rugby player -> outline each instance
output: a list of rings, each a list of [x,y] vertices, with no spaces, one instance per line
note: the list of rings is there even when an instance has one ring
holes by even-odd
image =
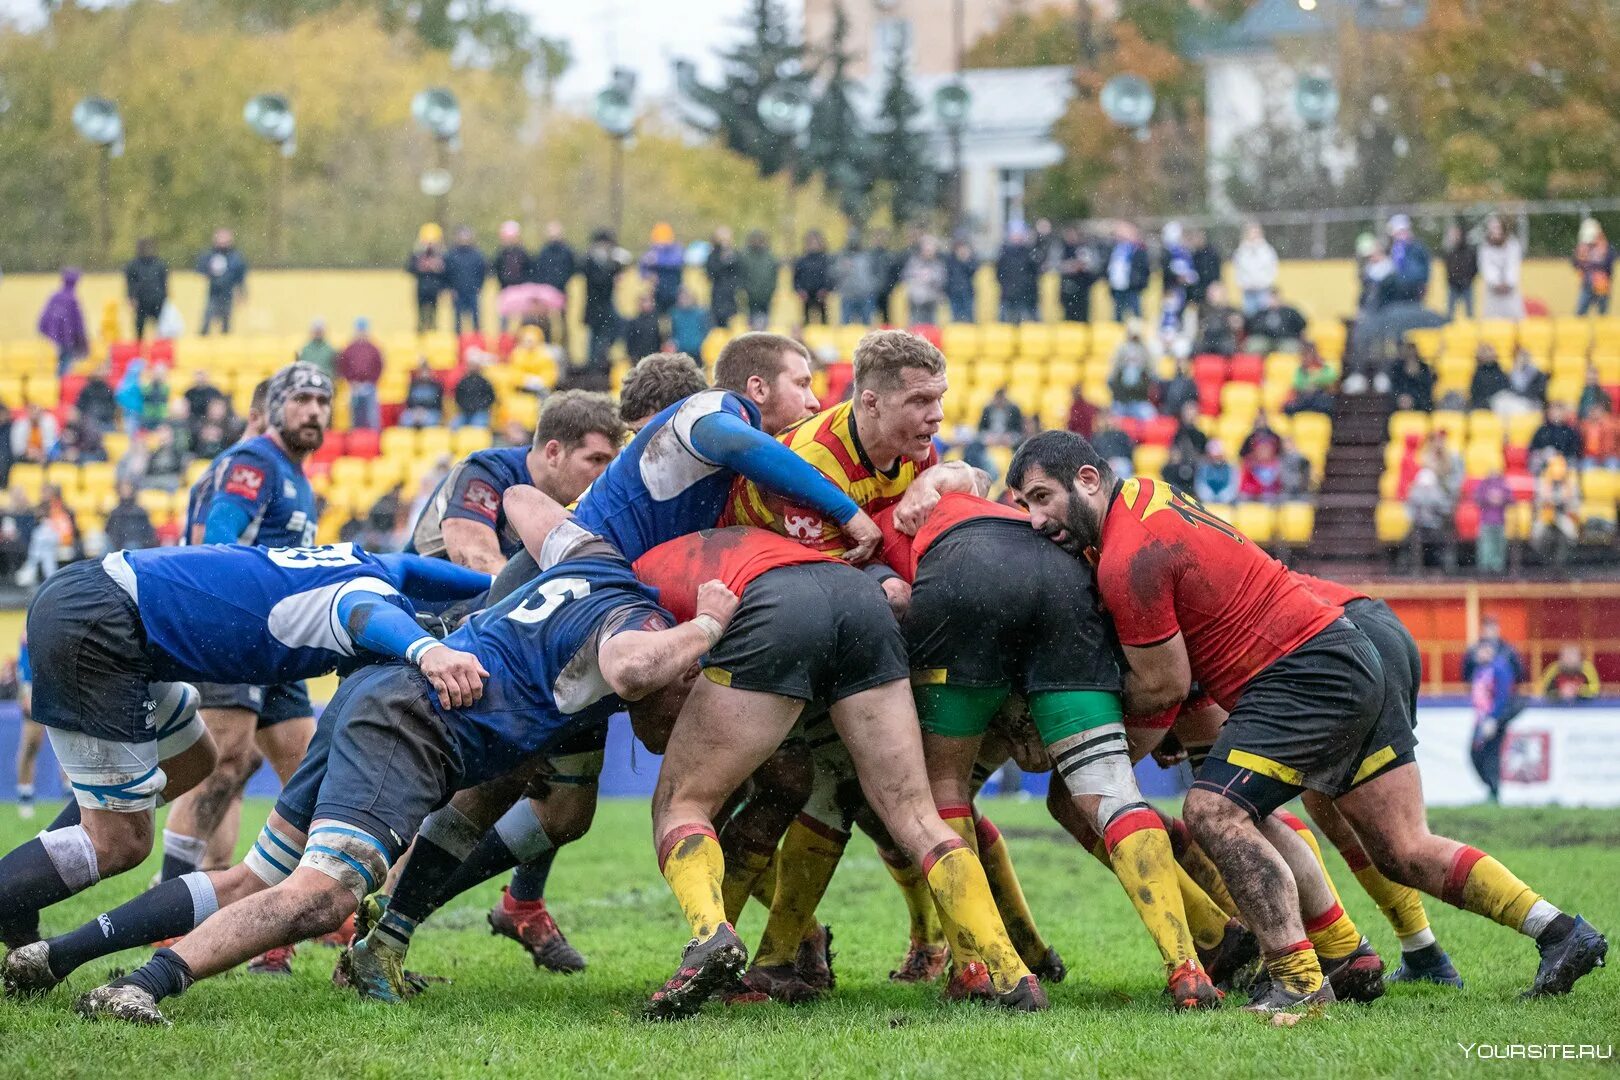
[[[159,937],[177,924],[196,926],[171,949],[159,949],[141,969],[85,994],[76,1006],[81,1015],[166,1025],[157,1003],[270,947],[332,930],[377,886],[429,813],[460,788],[481,783],[546,750],[575,727],[606,723],[609,714],[679,678],[722,633],[737,600],[717,582],[701,586],[700,618],[676,627],[611,546],[567,520],[566,514],[531,487],[504,492],[506,513],[543,572],[525,587],[474,617],[427,654],[444,652],[478,666],[482,696],[435,699],[434,688],[409,666],[379,663],[349,676],[330,705],[312,751],[279,800],[259,843],[243,864],[209,878],[219,909],[211,914],[181,897],[164,912],[148,911]],[[478,831],[463,828],[455,839],[441,831],[438,840],[470,851]]]
[[[34,795],[37,756],[44,739],[44,729],[32,719],[32,663],[26,635],[21,639],[16,663],[17,697],[20,714],[20,730],[15,764],[18,817],[23,820],[30,820],[35,816]]]
[[[984,983],[983,993],[1008,1008],[1031,1012],[1046,1007],[1044,991],[1008,939],[978,859],[932,807],[907,676],[903,639],[881,588],[868,575],[798,542],[756,529],[727,529],[690,535],[654,549],[637,562],[637,571],[675,615],[692,609],[694,582],[716,576],[742,598],[731,624],[712,646],[670,735],[653,800],[653,834],[661,868],[694,934],[675,975],[648,1001],[649,1019],[692,1016],[714,992],[730,986],[748,959],[746,950],[725,915],[722,893],[724,861],[713,823],[720,806],[787,737],[807,704],[823,702],[854,763],[864,794],[894,839],[924,871],[957,955],[975,957],[962,971],[962,978]]]
[[[329,376],[311,365],[295,363],[278,371],[265,384],[262,433],[248,437],[219,456],[192,492],[193,509],[187,537],[200,525],[202,543],[295,547],[313,543],[318,524],[315,495],[302,469],[307,458],[322,445],[331,420],[333,384]],[[203,863],[210,840],[240,802],[242,790],[263,753],[284,784],[303,758],[314,732],[313,708],[303,682],[263,686],[200,682],[201,717],[215,744],[219,763],[194,790],[176,801],[165,822],[160,880],[174,879],[196,870]],[[255,959],[255,972],[284,973],[289,970],[290,952]],[[194,633],[209,633],[209,617],[203,612]],[[227,851],[235,847],[236,835],[220,838]]]
[[[1103,603],[1113,617],[1131,669],[1125,680],[1127,710],[1148,714],[1184,701],[1194,678],[1229,715],[1186,801],[1186,818],[1195,837],[1218,865],[1246,924],[1260,940],[1271,981],[1249,1008],[1268,1012],[1335,998],[1302,924],[1293,876],[1257,823],[1308,788],[1333,801],[1381,871],[1392,879],[1509,926],[1534,940],[1542,956],[1530,995],[1561,994],[1602,962],[1608,943],[1586,920],[1563,914],[1486,853],[1428,831],[1409,727],[1398,732],[1383,706],[1386,690],[1379,652],[1338,607],[1324,603],[1238,532],[1171,487],[1146,480],[1119,482],[1088,442],[1069,432],[1044,432],[1021,445],[1009,470],[1009,485],[1030,509],[1032,525],[1075,556],[1095,548]]]
[[[478,689],[477,661],[439,645],[417,625],[411,600],[455,600],[487,589],[488,576],[413,556],[372,556],[348,543],[320,548],[187,547],[121,552],[67,566],[44,583],[29,610],[30,639],[39,657],[38,711],[82,813],[78,823],[52,829],[0,859],[0,922],[14,922],[141,863],[151,848],[154,807],[195,784],[214,762],[214,746],[199,718],[189,680],[265,685],[312,677],[362,658],[396,657],[416,665],[451,700],[465,700]],[[3,965],[8,989],[50,986],[51,943],[37,942],[8,954]],[[156,887],[158,892],[207,904],[207,876],[194,871]],[[118,948],[157,940],[137,933]],[[93,937],[104,933],[92,920]]]

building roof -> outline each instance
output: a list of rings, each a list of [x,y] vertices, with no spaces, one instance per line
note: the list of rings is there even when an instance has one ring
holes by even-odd
[[[1364,30],[1410,31],[1422,25],[1427,17],[1427,0],[1317,0],[1313,9],[1308,11],[1300,6],[1299,0],[1258,0],[1237,23],[1200,44],[1195,51],[1202,55],[1273,49],[1279,40],[1309,38],[1333,34],[1341,17],[1348,11],[1357,27]]]

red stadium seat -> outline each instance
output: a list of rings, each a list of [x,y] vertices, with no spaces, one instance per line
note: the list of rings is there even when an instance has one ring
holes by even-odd
[[[345,433],[338,431],[329,431],[321,446],[310,456],[310,461],[325,463],[329,466],[330,462],[345,454]]]
[[[1193,359],[1192,372],[1195,381],[1201,383],[1207,380],[1224,382],[1227,376],[1228,364],[1226,358],[1215,354],[1200,354]]]
[[[319,477],[329,477],[332,463],[331,459],[318,459],[311,457],[305,461],[303,470],[306,477],[312,479]]]
[[[1468,498],[1458,503],[1455,518],[1457,536],[1460,541],[1470,543],[1476,540],[1479,533],[1481,513],[1477,504]]]
[[[146,353],[152,360],[173,366],[175,353],[173,339],[155,339],[148,344]]]
[[[1201,414],[1208,416],[1216,416],[1220,414],[1221,408],[1221,390],[1224,380],[1206,379],[1195,379]]]
[[[1234,380],[1259,384],[1263,377],[1263,361],[1261,357],[1250,354],[1238,354],[1233,357],[1230,368],[1230,378]]]
[[[499,337],[497,343],[496,350],[499,356],[503,359],[507,358],[511,353],[516,344],[517,340],[515,336],[509,332],[502,332]]]
[[[910,327],[912,333],[925,339],[938,348],[942,348],[942,335],[939,327],[931,324],[921,324]]]
[[[87,381],[87,377],[80,375],[66,375],[60,379],[60,405],[65,408],[76,403],[79,395]]]
[[[1115,421],[1116,427],[1130,437],[1133,444],[1140,444],[1143,440],[1144,422],[1131,417],[1118,417]]]
[[[482,333],[474,332],[468,332],[461,335],[458,340],[457,357],[464,359],[469,349],[475,348],[481,351],[487,351],[486,340]]]
[[[1179,427],[1179,420],[1173,417],[1159,416],[1141,425],[1141,444],[1169,447]]]
[[[352,429],[347,433],[346,448],[349,456],[364,458],[373,458],[379,455],[380,449],[380,433],[374,430],[366,429]]]
[[[1529,452],[1527,447],[1509,445],[1504,448],[1505,472],[1510,473],[1523,473],[1528,471],[1528,464]]]
[[[821,403],[825,409],[843,400],[845,393],[853,379],[853,365],[846,361],[840,361],[828,365],[825,369],[827,381],[827,400]]]
[[[379,415],[381,423],[384,428],[391,427],[397,424],[400,417],[404,410],[403,403],[382,403],[379,407]]]

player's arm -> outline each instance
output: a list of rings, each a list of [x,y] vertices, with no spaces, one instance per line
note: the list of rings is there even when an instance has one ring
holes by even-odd
[[[488,576],[498,573],[506,560],[501,554],[497,534],[493,528],[474,521],[458,518],[451,518],[447,515],[440,525],[448,557],[455,564]]]
[[[348,591],[338,600],[337,613],[355,645],[377,654],[401,660],[416,665],[434,687],[446,708],[462,708],[472,705],[481,697],[487,672],[475,656],[450,648],[423,630],[416,620],[381,594],[362,587]]]
[[[912,592],[911,586],[898,572],[885,562],[874,561],[861,568],[866,575],[879,583],[897,620],[904,618],[909,609]]]
[[[989,474],[964,462],[941,462],[921,473],[908,487],[894,511],[895,527],[914,537],[945,493],[963,493],[986,497],[990,486]]]
[[[1181,703],[1187,696],[1191,686],[1191,669],[1183,636],[1178,630],[1170,639],[1147,647],[1122,646],[1129,666],[1124,681],[1124,696],[1126,711],[1132,715],[1149,715],[1161,712]]]
[[[695,618],[672,628],[653,631],[642,630],[621,632],[607,639],[599,646],[598,663],[605,680],[618,696],[626,702],[638,701],[679,678],[719,641],[740,600],[723,583],[712,579],[698,587]]]
[[[275,473],[269,463],[251,454],[239,453],[226,462],[219,485],[210,504],[203,531],[202,543],[239,544],[254,521],[267,507],[277,482]]]
[[[440,527],[447,557],[457,565],[491,575],[497,574],[506,561],[501,552],[497,527],[503,504],[502,485],[489,471],[475,462],[467,462],[459,468],[447,500]]]
[[[691,448],[706,459],[734,470],[761,488],[815,510],[838,523],[852,544],[846,558],[854,564],[869,560],[883,540],[880,529],[852,498],[812,465],[781,443],[731,413],[716,412],[699,418],[691,428]]]
[[[390,578],[402,594],[412,599],[435,603],[456,601],[475,597],[489,590],[492,580],[490,575],[443,560],[402,553],[390,553],[376,556],[386,569]]]

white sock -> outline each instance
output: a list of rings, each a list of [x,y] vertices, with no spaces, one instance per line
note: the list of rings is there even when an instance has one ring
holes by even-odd
[[[93,843],[81,825],[69,827],[40,834],[39,840],[63,882],[72,890],[81,891],[99,882],[100,878],[98,860]]]
[[[17,794],[20,801],[32,801],[35,793],[33,784],[25,784],[19,783],[16,788]]]
[[[163,853],[165,858],[193,868],[197,867],[206,853],[207,840],[178,833],[165,829],[163,833]]]
[[[532,800],[522,797],[511,809],[498,820],[494,827],[497,834],[520,864],[532,861],[554,846],[534,810]]]
[[[1537,900],[1532,906],[1520,928],[1520,932],[1535,939],[1556,918],[1562,913],[1559,909],[1544,900]]]
[[[1426,926],[1418,932],[1399,939],[1402,953],[1418,951],[1436,943],[1436,938],[1431,928]]]

